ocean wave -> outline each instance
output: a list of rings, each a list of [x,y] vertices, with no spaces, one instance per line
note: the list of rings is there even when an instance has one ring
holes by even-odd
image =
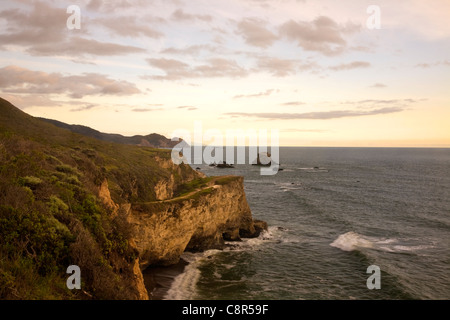
[[[279,227],[269,227],[268,230],[262,231],[258,237],[254,238],[246,238],[241,241],[235,242],[237,241],[230,241],[226,242],[227,247],[223,250],[225,251],[246,250],[254,250],[258,247],[265,243],[270,242],[276,240],[273,232]]]
[[[206,259],[210,259],[220,252],[239,251],[249,251],[258,250],[258,247],[266,243],[280,243],[282,238],[281,234],[289,230],[285,228],[275,226],[271,226],[266,230],[262,231],[258,237],[242,239],[242,241],[230,241],[226,242],[227,247],[222,250],[208,250],[204,252],[196,253],[186,252],[180,257],[188,263],[183,272],[174,279],[170,288],[164,298],[164,300],[194,300],[197,294],[196,290],[197,284],[201,277],[200,266]],[[223,267],[227,269],[231,269],[236,266],[233,264],[224,264]]]
[[[268,230],[264,231],[256,238],[241,239],[243,241],[235,242],[226,242],[227,248],[223,251],[252,251],[259,250],[262,245],[268,245],[272,247],[278,244],[282,244],[299,243],[303,241],[296,235],[290,233],[288,228],[283,227],[279,226],[270,226]]]
[[[166,295],[164,296],[164,300],[191,300],[195,297],[196,293],[196,286],[201,276],[199,266],[202,260],[212,256],[221,250],[208,250],[204,252],[197,253],[186,252],[180,257],[188,263],[185,268],[183,272],[174,279],[172,284]]]
[[[275,185],[276,186],[280,189],[280,192],[284,192],[294,190],[300,190],[305,188],[300,183],[288,182],[276,182]]]
[[[351,251],[356,250],[360,248],[372,248],[374,244],[373,242],[357,233],[351,231],[341,235],[335,240],[330,244],[330,246],[338,248],[344,251]]]
[[[297,170],[308,172],[322,172],[326,173],[329,172],[329,169],[317,167],[299,167],[301,168],[297,168]]]
[[[399,252],[416,252],[422,250],[433,248],[434,246],[430,244],[408,244],[404,243],[403,244],[404,240],[398,239],[382,238],[365,236],[352,231],[343,234],[338,236],[338,238],[331,243],[330,246],[338,248],[344,251],[351,251],[363,249],[370,249],[394,253]]]
[[[245,183],[263,184],[273,184],[273,183],[261,180],[257,180],[245,179]]]
[[[411,246],[397,245],[393,248],[397,251],[405,251],[409,252],[413,251],[414,252],[418,251],[423,250],[434,248],[434,246],[432,245],[423,245]]]
[[[278,226],[271,226],[266,230],[262,231],[258,237],[242,239],[242,241],[225,241],[226,247],[222,250],[209,250],[202,252],[194,253],[190,252],[186,252],[180,257],[188,263],[181,274],[175,277],[170,288],[167,292],[163,299],[166,300],[191,300],[196,298],[197,294],[197,285],[201,278],[200,266],[207,260],[213,259],[216,254],[223,252],[232,252],[253,251],[260,250],[260,247],[266,244],[273,244],[291,242],[298,242],[299,240],[294,237],[290,238],[288,234],[290,229]],[[229,270],[237,266],[233,263],[220,264],[225,269]]]

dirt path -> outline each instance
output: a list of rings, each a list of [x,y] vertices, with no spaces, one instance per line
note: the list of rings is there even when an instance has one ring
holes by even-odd
[[[202,188],[197,188],[194,190],[186,194],[173,198],[165,200],[159,200],[155,201],[147,202],[148,204],[155,203],[162,203],[166,202],[177,201],[189,198],[198,193],[202,191],[211,188],[218,189],[220,186],[216,184],[216,181],[220,179],[224,179],[234,177],[236,177],[232,175],[228,175],[226,176],[222,176],[212,177],[213,179],[212,180],[208,182],[206,186]]]

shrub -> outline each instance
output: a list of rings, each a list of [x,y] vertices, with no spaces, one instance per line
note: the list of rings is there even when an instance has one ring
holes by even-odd
[[[43,212],[43,208],[36,204],[28,210],[24,211],[8,206],[0,206],[0,250],[8,256],[22,256],[31,258],[36,269],[42,276],[58,270],[58,266],[66,260],[68,256],[68,245],[72,240],[69,234],[55,228],[55,224],[50,221],[48,215]]]
[[[15,294],[14,290],[15,282],[15,278],[10,271],[4,270],[2,270],[2,266],[0,264],[0,297],[2,297],[6,298]]]
[[[74,232],[78,235],[75,241],[71,246],[71,254],[73,263],[77,265],[84,271],[82,274],[82,286],[89,291],[94,293],[95,298],[100,299],[124,299],[123,292],[117,289],[120,283],[119,283],[109,263],[104,257],[98,244],[89,232],[79,224],[75,224],[74,227]]]
[[[0,300],[34,299],[41,300],[70,299],[74,298],[74,292],[68,291],[65,284],[66,280],[66,276],[63,272],[53,273],[45,276],[39,275],[31,258],[20,256],[7,257],[0,251],[0,256],[3,256],[0,260]]]
[[[40,178],[32,176],[25,176],[27,177],[23,177],[19,178],[19,184],[21,184],[23,186],[30,187],[28,188],[34,189],[41,185],[43,181]]]
[[[63,201],[61,199],[54,195],[53,194],[50,198],[50,202],[49,205],[50,209],[53,214],[58,214],[67,212],[69,209],[68,205]]]
[[[63,164],[59,165],[57,165],[56,168],[57,171],[62,172],[68,174],[80,175],[77,169],[69,165]]]
[[[46,155],[46,160],[51,164],[61,165],[62,163],[59,159],[51,155]]]
[[[97,152],[95,150],[91,149],[83,149],[82,151],[88,158],[92,158],[91,159],[96,157],[97,156]]]
[[[70,184],[77,185],[81,185],[81,183],[78,178],[78,177],[74,175],[69,175],[71,176],[66,177],[65,182],[66,182]]]

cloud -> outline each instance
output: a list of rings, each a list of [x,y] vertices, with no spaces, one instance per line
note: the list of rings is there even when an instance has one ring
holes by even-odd
[[[90,0],[86,6],[85,6],[90,12],[111,14],[114,13],[119,12],[121,13],[126,12],[131,9],[132,10],[137,10],[141,11],[154,9],[153,2],[146,0],[118,0],[114,1],[108,0]]]
[[[302,48],[307,51],[316,51],[328,56],[338,55],[344,52],[347,46],[347,43],[344,37],[347,34],[357,32],[360,27],[354,24],[340,25],[330,18],[325,16],[321,16],[310,22],[304,21],[297,21],[291,20],[283,24],[279,29],[280,35],[288,39],[296,42]]]
[[[22,47],[30,54],[47,56],[54,55],[65,55],[78,58],[85,55],[113,56],[134,53],[145,52],[145,49],[133,46],[107,42],[103,42],[92,39],[87,39],[83,37],[89,33],[85,26],[80,30],[74,30],[68,33],[66,26],[68,16],[65,8],[52,7],[46,3],[38,1],[34,1],[31,10],[27,12],[17,9],[11,9],[0,11],[0,20],[4,20],[8,26],[0,35],[0,48],[4,49],[5,45],[14,45]]]
[[[176,108],[179,109],[185,109],[189,111],[193,111],[198,109],[197,107],[189,106],[180,106]]]
[[[428,68],[440,66],[450,66],[450,61],[446,60],[444,61],[439,61],[431,63],[420,63],[415,66],[417,68]]]
[[[280,130],[280,132],[293,133],[306,133],[304,132],[313,133],[320,133],[327,132],[330,130],[312,129],[300,129],[290,128],[288,129],[284,129]]]
[[[222,77],[239,78],[244,77],[248,75],[248,71],[241,67],[234,61],[221,58],[213,58],[206,60],[206,63],[195,66],[191,66],[179,60],[162,58],[156,59],[152,58],[146,60],[150,65],[159,69],[163,70],[166,74],[162,76],[146,76],[143,78],[149,78],[163,80],[177,80],[185,78],[218,78]]]
[[[63,31],[66,25],[67,14],[61,9],[52,7],[42,2],[35,2],[32,11],[28,14],[18,9],[11,9],[0,11],[0,19],[5,20],[8,26],[6,29],[7,33],[0,34],[0,40],[2,45],[9,44],[26,45],[46,41],[50,41],[52,42],[64,40],[64,35]],[[56,28],[57,25],[61,25],[61,28]]]
[[[382,83],[376,83],[374,84],[370,87],[375,88],[384,88],[388,86]]]
[[[258,69],[261,70],[266,71],[277,77],[284,77],[290,74],[296,74],[296,60],[281,59],[272,57],[263,57],[258,59],[257,64]]]
[[[94,108],[98,106],[99,105],[93,104],[84,104],[84,106],[82,106],[75,108],[70,109],[69,111],[74,112],[79,112],[89,110]]]
[[[50,98],[49,95],[29,94],[3,94],[2,97],[16,106],[22,109],[33,107],[53,107],[70,106],[74,107],[68,110],[71,112],[78,112],[92,109],[100,106],[100,105],[83,101],[73,100],[69,101],[61,100],[55,100]]]
[[[110,56],[125,55],[135,53],[141,53],[146,52],[146,50],[138,47],[97,41],[98,40],[92,40],[79,37],[72,37],[68,42],[60,42],[56,44],[48,43],[38,44],[31,46],[28,50],[31,54],[47,56],[54,55],[65,55],[78,57],[87,55],[102,56]]]
[[[6,94],[2,93],[2,98],[10,102],[17,107],[23,109],[29,107],[53,107],[60,106],[63,102],[50,99],[47,95],[40,95],[34,94],[28,95]]]
[[[142,113],[146,112],[150,112],[163,110],[163,108],[135,108],[130,111],[135,112],[142,112]]]
[[[233,99],[246,98],[252,98],[257,97],[268,96],[272,94],[275,90],[273,89],[268,89],[268,90],[256,94],[244,95],[237,95],[233,97]]]
[[[69,60],[74,63],[87,65],[91,65],[96,66],[97,64],[91,61],[90,61],[83,59],[76,58]]]
[[[199,55],[202,51],[206,51],[214,53],[219,52],[219,48],[214,47],[208,44],[204,44],[200,45],[191,45],[184,48],[178,48],[170,47],[165,49],[160,52],[163,54],[174,54],[179,55],[177,54],[195,55]]]
[[[421,63],[419,65],[418,63],[415,67],[425,68],[429,68],[433,65],[429,63]]]
[[[260,19],[252,18],[245,18],[238,23],[237,33],[243,36],[246,43],[250,45],[262,48],[266,48],[272,45],[278,38],[275,34],[270,31],[266,29],[267,22]]]
[[[372,65],[368,62],[362,61],[353,61],[355,62],[341,64],[334,66],[330,67],[331,70],[338,71],[349,70],[361,68],[367,68],[371,66]]]
[[[212,58],[208,60],[208,64],[198,66],[193,69],[194,73],[201,77],[225,77],[223,76],[234,78],[244,77],[248,75],[247,71],[243,68],[238,65],[235,61],[221,58]]]
[[[257,71],[265,71],[270,73],[274,76],[279,77],[284,77],[299,72],[316,70],[320,67],[314,62],[309,61],[303,62],[298,60],[284,59],[277,58],[273,57],[259,57],[257,60]]]
[[[0,85],[3,89],[3,92],[21,94],[66,94],[73,98],[81,98],[87,95],[132,95],[142,92],[131,82],[115,80],[104,75],[93,73],[85,73],[81,75],[76,75],[66,76],[59,73],[47,73],[39,71],[35,71],[11,65],[0,69]]]
[[[135,16],[111,16],[113,17],[101,18],[95,19],[93,22],[97,23],[112,32],[113,34],[126,37],[138,37],[140,36],[152,38],[159,38],[163,37],[163,33],[154,29],[148,26],[153,19],[159,23],[165,22],[163,19],[155,19],[151,17],[145,17],[146,23],[139,23]]]
[[[189,68],[189,65],[185,63],[178,60],[161,58],[159,59],[150,58],[146,60],[150,65],[163,70],[167,72],[183,72]]]
[[[299,113],[246,113],[236,112],[226,113],[224,114],[232,117],[261,118],[271,120],[287,120],[304,119],[327,120],[340,118],[353,117],[370,116],[375,115],[396,113],[405,110],[399,107],[387,107],[371,110],[362,111],[360,110],[345,110],[327,111],[321,112]]]
[[[289,102],[281,103],[281,105],[286,106],[294,106],[305,105],[306,103],[298,101],[293,101]]]
[[[172,17],[173,20],[180,21],[189,21],[200,20],[205,22],[209,22],[212,21],[212,16],[208,15],[192,14],[186,13],[181,9],[177,9],[177,10],[173,12]]]
[[[277,77],[283,77],[301,72],[310,71],[316,71],[320,69],[316,62],[285,59],[281,59],[273,57],[262,56],[252,53],[248,53],[249,57],[256,60],[256,66],[249,69],[240,66],[236,61],[222,58],[210,58],[198,65],[190,65],[183,61],[175,59],[159,58],[150,58],[146,60],[150,66],[157,68],[165,72],[165,75],[148,75],[141,77],[145,79],[172,80],[177,80],[189,78],[221,78],[225,77],[232,78],[242,78],[247,76],[251,73],[267,72]],[[198,51],[205,48],[200,46],[187,47],[193,52]],[[178,53],[179,49],[168,48],[162,52]]]
[[[385,104],[392,105],[402,105],[416,103],[418,102],[428,100],[426,99],[418,99],[406,98],[404,99],[370,99],[351,101],[345,101],[340,103],[343,104],[351,104],[356,105],[354,104],[361,105],[367,104],[374,105],[387,105]]]

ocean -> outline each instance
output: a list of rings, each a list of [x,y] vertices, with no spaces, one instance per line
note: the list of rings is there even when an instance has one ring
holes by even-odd
[[[450,149],[378,148],[295,148],[281,147],[280,152],[281,171],[272,176],[262,176],[258,166],[237,165],[233,168],[223,169],[201,165],[193,165],[209,176],[234,174],[244,176],[245,192],[254,218],[266,221],[270,228],[258,238],[229,243],[225,250],[211,250],[201,253],[185,253],[182,257],[187,263],[182,272],[175,275],[163,299],[238,299],[296,300],[302,299],[450,299]],[[366,271],[372,264],[380,268],[380,289],[369,289],[366,282],[372,274]]]

